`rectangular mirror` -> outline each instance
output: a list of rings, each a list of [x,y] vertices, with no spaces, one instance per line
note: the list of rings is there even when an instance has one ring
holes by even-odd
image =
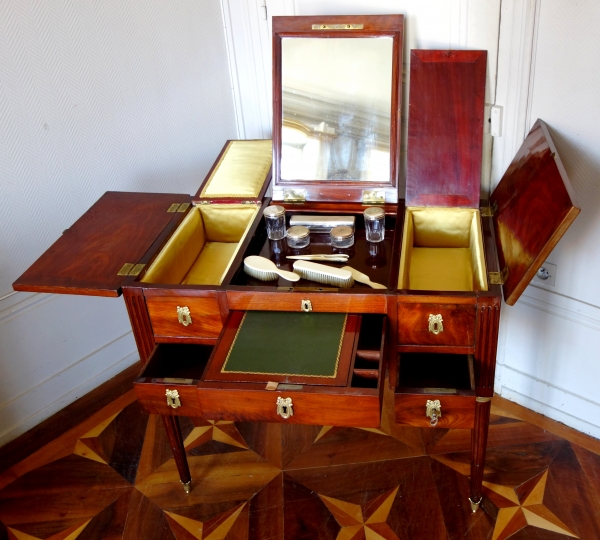
[[[384,189],[386,202],[397,202],[397,191],[403,15],[383,16],[273,17],[274,82],[274,200],[282,200],[284,187],[302,191],[307,200],[324,201],[339,200],[341,196],[348,202],[361,201],[363,190]]]

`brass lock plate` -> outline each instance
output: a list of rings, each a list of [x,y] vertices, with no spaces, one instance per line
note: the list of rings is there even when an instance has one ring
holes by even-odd
[[[428,319],[429,331],[435,335],[437,335],[443,331],[443,320],[441,314],[430,314]]]
[[[177,389],[174,390],[166,389],[166,398],[168,406],[169,406],[175,409],[181,407],[181,404],[180,397]]]
[[[192,319],[189,307],[185,306],[177,306],[177,310],[178,322],[182,324],[182,325],[186,327],[192,324]]]
[[[280,396],[276,400],[277,411],[277,415],[281,416],[284,420],[289,418],[294,415],[293,408],[292,397],[284,398]]]
[[[440,400],[427,400],[426,405],[426,417],[430,418],[430,426],[436,426],[438,422],[442,415],[441,410],[441,405]]]

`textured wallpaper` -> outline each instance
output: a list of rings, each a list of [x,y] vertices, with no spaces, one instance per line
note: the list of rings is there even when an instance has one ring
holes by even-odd
[[[0,297],[11,292],[11,283],[106,190],[194,193],[227,138],[236,138],[235,117],[220,4],[217,0],[1,0],[0,11]]]

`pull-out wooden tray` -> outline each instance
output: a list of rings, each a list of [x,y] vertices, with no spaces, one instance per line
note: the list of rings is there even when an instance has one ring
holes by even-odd
[[[365,427],[376,427],[380,425],[384,368],[386,316],[381,315],[348,315],[340,348],[340,356],[336,376],[329,380],[319,377],[312,378],[301,374],[282,375],[235,373],[224,373],[223,368],[232,344],[231,332],[236,333],[244,313],[233,312],[228,320],[216,346],[200,345],[158,344],[143,371],[134,384],[140,402],[148,412],[202,417],[206,419],[244,421],[279,422]],[[291,398],[292,415],[286,418],[278,413],[277,398]],[[167,391],[177,390],[180,405],[174,408],[173,401],[167,399]]]

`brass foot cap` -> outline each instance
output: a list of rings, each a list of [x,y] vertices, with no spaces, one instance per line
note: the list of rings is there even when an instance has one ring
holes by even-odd
[[[482,501],[482,497],[480,497],[479,501],[475,502],[470,498],[469,499],[470,504],[472,512],[472,513],[476,513],[477,512]]]
[[[181,482],[184,490],[188,495],[191,491],[191,480],[186,483],[185,484],[182,480]]]

